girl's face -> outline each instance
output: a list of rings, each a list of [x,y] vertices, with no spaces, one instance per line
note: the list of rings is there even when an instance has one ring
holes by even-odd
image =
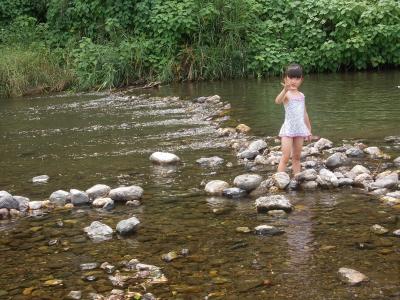
[[[289,90],[297,90],[299,88],[303,81],[303,77],[299,78],[297,77],[293,77],[291,78],[287,76],[285,78],[285,83],[289,86]]]

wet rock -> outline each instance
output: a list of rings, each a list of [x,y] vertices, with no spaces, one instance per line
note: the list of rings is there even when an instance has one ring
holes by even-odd
[[[325,164],[329,169],[333,169],[344,165],[348,163],[348,159],[346,155],[344,153],[338,152],[332,155],[326,160]]]
[[[88,296],[89,299],[92,300],[105,300],[105,296],[104,298],[102,295],[95,293],[89,293]]]
[[[259,186],[262,181],[262,177],[260,175],[254,174],[241,174],[243,175],[236,176],[233,182],[235,186],[248,192],[249,192],[255,189]]]
[[[374,190],[370,193],[373,195],[378,196],[382,196],[388,193],[389,190],[385,188],[380,188],[375,190]]]
[[[354,181],[352,180],[354,179],[343,177],[345,178],[339,178],[338,181],[338,185],[339,187],[348,186],[352,186]]]
[[[398,230],[393,231],[393,235],[397,237],[400,237],[400,229],[396,229]]]
[[[334,143],[329,140],[324,138],[320,138],[314,145],[314,147],[320,151],[326,149],[332,148],[333,144]]]
[[[386,188],[390,189],[395,187],[399,184],[398,174],[394,172],[387,175],[377,177],[379,178],[375,181],[376,182],[371,183],[371,187],[374,188]]]
[[[80,270],[84,271],[93,270],[99,267],[99,264],[95,262],[93,263],[86,263],[80,264]]]
[[[181,254],[182,256],[187,257],[189,254],[190,253],[189,249],[185,248],[184,248],[182,249],[181,250]]]
[[[76,189],[71,189],[70,192],[71,202],[74,206],[77,205],[89,204],[89,199],[88,195],[84,192]]]
[[[32,182],[35,183],[47,183],[49,179],[49,176],[47,175],[39,175],[41,176],[36,176],[32,178]]]
[[[357,175],[354,179],[354,185],[358,187],[364,188],[368,188],[373,182],[373,178],[369,174],[365,173],[361,173],[363,174]]]
[[[271,195],[269,196],[261,197],[255,200],[256,207],[258,212],[266,212],[272,210],[283,210],[287,212],[291,211],[293,207],[289,200],[283,195]]]
[[[139,186],[131,185],[133,186],[122,187],[116,188],[111,190],[108,195],[112,200],[117,201],[123,201],[138,200],[142,198],[144,192],[142,188]]]
[[[210,195],[222,195],[223,191],[229,187],[229,185],[227,182],[220,180],[213,180],[209,182],[208,182],[205,187],[205,192]]]
[[[328,170],[323,168],[324,169],[321,169],[318,176],[317,177],[317,183],[322,187],[328,188],[331,187],[338,187],[339,183],[337,178],[334,174],[334,173]]]
[[[377,157],[382,157],[383,155],[382,151],[377,147],[373,146],[375,147],[368,147],[364,149],[365,154],[366,153],[372,157],[379,158]]]
[[[7,219],[9,216],[9,210],[6,208],[0,208],[0,220],[3,219]]]
[[[56,286],[63,285],[63,280],[59,279],[52,279],[48,280],[44,282],[44,286]]]
[[[235,128],[227,127],[229,128],[219,128],[217,132],[218,136],[222,137],[223,136],[228,136],[236,134],[236,132]]]
[[[11,218],[15,218],[19,217],[23,215],[23,213],[15,209],[11,209],[10,208],[9,213],[11,217]]]
[[[237,156],[240,159],[247,159],[251,160],[255,159],[255,157],[259,155],[259,152],[257,151],[246,149],[245,150],[238,153]]]
[[[287,217],[287,213],[283,210],[271,210],[267,212],[267,214],[273,217],[278,218],[285,218]]]
[[[267,143],[263,140],[260,139],[252,142],[251,142],[249,146],[248,145],[248,150],[259,152],[263,151],[264,150],[268,147]]]
[[[304,162],[301,164],[305,167],[304,168],[308,169],[312,169],[317,167],[318,166],[318,162],[314,160],[308,160]]]
[[[251,232],[250,228],[248,227],[237,227],[236,230],[236,232],[243,233],[247,233]]]
[[[66,191],[62,190],[57,190],[50,195],[49,199],[51,203],[57,206],[64,206],[67,202],[67,201],[70,197],[70,193]]]
[[[31,201],[28,203],[29,209],[30,210],[37,210],[42,208],[43,206],[43,201]]]
[[[255,228],[255,233],[259,235],[266,235],[270,236],[277,235],[284,233],[284,231],[273,226],[267,225],[260,225],[256,227]]]
[[[86,193],[89,197],[89,199],[91,202],[97,198],[106,197],[111,190],[111,188],[107,185],[101,184],[97,184],[86,190]]]
[[[82,297],[82,292],[80,291],[69,291],[71,292],[67,295],[67,299],[76,300],[80,300]]]
[[[17,201],[19,205],[18,210],[21,212],[26,212],[29,208],[29,198],[24,197],[20,196],[13,196],[14,200],[16,200]]]
[[[235,187],[231,188],[224,189],[222,195],[229,198],[233,199],[245,197],[247,194],[246,190],[245,190]]]
[[[163,254],[162,256],[162,260],[166,262],[170,262],[180,257],[178,255],[175,251],[171,251],[166,254]]]
[[[357,147],[353,147],[346,150],[345,154],[350,157],[362,157],[364,156],[364,152],[359,148]]]
[[[221,97],[218,95],[214,95],[212,96],[206,97],[205,102],[214,103],[219,103],[221,101]]]
[[[104,270],[106,273],[111,274],[116,270],[116,267],[108,263],[109,262],[105,262],[100,265],[100,268]]]
[[[240,124],[235,127],[237,128],[235,128],[238,133],[243,133],[245,134],[251,131],[251,128],[248,126],[244,124]]]
[[[127,276],[121,274],[117,271],[115,275],[114,276],[112,275],[108,276],[109,280],[110,280],[112,285],[115,286],[119,287],[123,287],[127,284],[126,283],[130,278],[131,277]]]
[[[378,235],[382,235],[388,233],[389,231],[389,230],[382,226],[377,224],[374,225],[370,227],[371,232],[372,232]]]
[[[369,174],[371,173],[370,170],[369,170],[365,167],[361,165],[357,165],[353,167],[350,172],[354,174],[355,178],[358,175],[362,174],[366,173],[364,174]]]
[[[393,162],[396,167],[400,167],[400,156],[395,159],[394,160]]]
[[[289,175],[285,172],[278,172],[274,174],[273,173],[272,178],[273,180],[275,185],[280,189],[282,190],[286,188],[289,184],[290,183],[290,179]]]
[[[0,209],[4,208],[9,209],[19,209],[19,202],[15,199],[14,199],[12,195],[5,191],[0,191]]]
[[[217,156],[212,156],[214,157],[209,157],[207,158],[203,157],[195,161],[197,162],[197,163],[203,167],[216,167],[221,165],[224,163],[224,159]]]
[[[138,200],[130,200],[132,201],[127,201],[126,204],[126,206],[137,207],[141,205],[141,202]]]
[[[118,222],[116,229],[117,232],[122,235],[126,235],[131,234],[136,232],[139,226],[140,222],[136,217],[131,217],[131,218]]]
[[[396,191],[388,193],[387,192],[386,196],[395,198],[400,199],[400,191]]]
[[[171,153],[163,152],[154,152],[150,157],[150,161],[156,164],[165,165],[172,164],[176,164],[180,162],[181,161],[179,157],[176,155]]]
[[[381,197],[380,200],[383,204],[390,206],[392,206],[399,205],[400,203],[400,198],[391,197],[386,195],[386,196]]]
[[[93,221],[90,226],[84,228],[84,231],[88,234],[89,238],[95,242],[99,242],[111,239],[112,237],[113,231],[111,227],[98,221]]]
[[[312,169],[307,169],[303,171],[298,173],[295,175],[295,179],[300,182],[307,181],[313,181],[317,179],[317,174],[316,170]]]
[[[143,295],[141,300],[156,300],[156,298],[153,294],[149,293],[147,293]]]
[[[251,191],[250,196],[253,197],[257,197],[268,194],[269,193],[269,189],[274,185],[274,182],[272,178],[268,178],[260,183],[260,184],[255,190]]]
[[[338,273],[341,280],[342,281],[351,285],[355,285],[359,284],[364,281],[368,280],[367,276],[355,270],[348,268],[343,268],[343,267],[339,269]]]
[[[97,208],[112,209],[114,208],[114,201],[110,198],[97,198],[92,202],[92,206]]]
[[[294,179],[290,180],[290,181],[288,186],[287,186],[290,191],[296,190],[298,189],[300,185],[298,181]]]

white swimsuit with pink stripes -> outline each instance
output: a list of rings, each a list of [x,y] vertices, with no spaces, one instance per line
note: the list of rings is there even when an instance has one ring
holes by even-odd
[[[279,137],[306,137],[310,135],[310,132],[306,125],[304,120],[305,108],[305,97],[303,93],[300,93],[300,95],[292,96],[288,94],[288,101],[284,104],[285,112],[285,120],[283,124],[279,133]]]

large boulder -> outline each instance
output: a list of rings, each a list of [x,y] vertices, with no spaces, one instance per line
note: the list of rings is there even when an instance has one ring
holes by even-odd
[[[179,157],[176,155],[171,153],[163,152],[154,152],[150,157],[150,161],[156,164],[165,165],[172,164],[176,164],[180,162],[181,161]]]
[[[256,198],[255,204],[258,212],[266,212],[270,210],[278,210],[291,211],[293,207],[289,200],[283,195],[271,195],[269,196],[261,197],[257,199]]]
[[[326,159],[325,165],[330,169],[333,169],[344,165],[348,163],[348,159],[346,155],[344,153],[338,152],[336,153],[335,153]]]
[[[395,187],[399,184],[398,174],[394,172],[383,176],[378,176],[377,180],[371,184],[371,187],[377,189],[382,188],[386,188],[390,189]]]
[[[131,218],[118,222],[117,227],[116,225],[116,230],[119,234],[124,235],[131,234],[137,231],[140,221],[135,217],[131,217]]]
[[[284,189],[288,186],[290,182],[290,178],[288,174],[285,172],[278,172],[274,174],[273,173],[272,178],[273,179],[275,186],[276,186],[280,189]]]
[[[1,208],[12,209],[19,209],[19,202],[15,199],[14,199],[12,195],[5,191],[0,191],[0,210]]]
[[[338,179],[335,174],[327,169],[321,169],[318,176],[317,177],[317,183],[322,187],[328,187],[326,188],[333,187],[337,187],[339,186]]]
[[[245,197],[247,194],[248,193],[244,190],[236,187],[231,187],[233,188],[228,188],[223,190],[223,196],[233,199]]]
[[[131,185],[133,186],[121,187],[110,190],[108,197],[115,201],[123,201],[138,200],[142,198],[144,191],[140,186],[139,186]]]
[[[84,192],[76,189],[71,189],[70,191],[71,199],[71,203],[74,205],[78,205],[87,204],[89,203],[89,199],[88,195]]]
[[[84,228],[84,230],[92,241],[96,242],[99,242],[111,239],[113,233],[113,229],[107,225],[102,223],[98,221],[93,221],[90,226]]]
[[[57,190],[51,194],[49,199],[51,203],[57,206],[64,206],[67,202],[68,199],[70,199],[70,193],[66,191],[62,190]]]
[[[267,148],[268,147],[267,143],[263,140],[260,139],[252,142],[251,142],[249,146],[248,145],[248,150],[259,152],[260,152]]]
[[[89,196],[89,200],[92,201],[97,198],[106,197],[111,190],[111,189],[108,185],[102,184],[97,184],[86,190],[87,195]]]
[[[205,189],[206,193],[210,195],[222,195],[223,191],[228,188],[229,188],[229,184],[227,182],[220,180],[212,180],[206,184]]]
[[[241,174],[243,175],[236,176],[233,183],[236,187],[240,188],[249,192],[255,189],[259,186],[262,181],[262,177],[260,175],[254,174]]]

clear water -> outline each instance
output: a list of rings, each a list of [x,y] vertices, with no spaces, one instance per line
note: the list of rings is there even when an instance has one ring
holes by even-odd
[[[223,299],[398,299],[400,295],[400,239],[392,236],[377,236],[370,233],[369,226],[378,223],[393,231],[400,228],[399,209],[381,206],[377,199],[354,190],[290,193],[290,197],[297,209],[286,219],[277,219],[255,212],[254,199],[231,200],[203,195],[202,180],[221,179],[232,182],[234,177],[247,171],[245,166],[238,163],[223,139],[217,137],[213,125],[178,102],[153,99],[133,100],[100,94],[14,99],[1,99],[0,104],[0,134],[2,138],[0,149],[0,189],[35,200],[44,200],[55,190],[75,188],[84,190],[97,183],[104,183],[114,187],[124,184],[141,185],[145,191],[143,205],[137,208],[128,208],[120,204],[111,212],[104,212],[87,207],[66,211],[56,211],[40,216],[0,222],[0,299],[61,299],[72,290],[82,290],[85,298],[89,292],[106,293],[113,288],[105,274],[98,270],[96,282],[88,282],[81,278],[86,274],[78,268],[81,263],[107,261],[115,266],[124,259],[133,258],[162,267],[169,283],[152,286],[148,291],[163,299],[203,299],[208,295]],[[400,155],[399,149],[382,141],[385,136],[400,135],[400,71],[307,76],[302,89],[306,96],[307,108],[313,124],[313,133],[340,143],[342,139],[363,139],[366,144],[381,146],[395,157]],[[252,134],[259,137],[276,136],[283,118],[283,109],[272,102],[280,88],[278,78],[266,80],[245,80],[205,83],[170,85],[146,92],[153,96],[179,96],[183,99],[216,94],[232,104],[230,124],[244,123],[252,127]],[[115,228],[118,221],[136,215],[141,221],[141,227],[136,235],[95,244],[86,238],[82,229],[97,219]],[[148,158],[156,150],[171,151],[182,157],[183,164],[171,172],[151,165]],[[371,280],[357,287],[350,287],[338,281],[337,272],[340,267],[353,268],[367,275]],[[275,225],[285,230],[285,235],[265,237],[235,232],[238,225],[252,228],[261,224]],[[213,170],[201,168],[195,162],[199,157],[217,155],[234,165]],[[191,255],[167,263],[161,260],[161,254],[188,248]],[[50,175],[50,182],[44,185],[32,185],[30,178],[42,174]],[[46,287],[43,283],[50,278],[63,279],[64,286]],[[371,245],[370,249],[359,249],[359,243]],[[23,295],[25,288],[33,288],[33,294]],[[60,244],[49,246],[48,241],[58,239]],[[57,227],[57,220],[64,220],[64,227]],[[260,175],[267,177],[270,173],[263,171]]]

